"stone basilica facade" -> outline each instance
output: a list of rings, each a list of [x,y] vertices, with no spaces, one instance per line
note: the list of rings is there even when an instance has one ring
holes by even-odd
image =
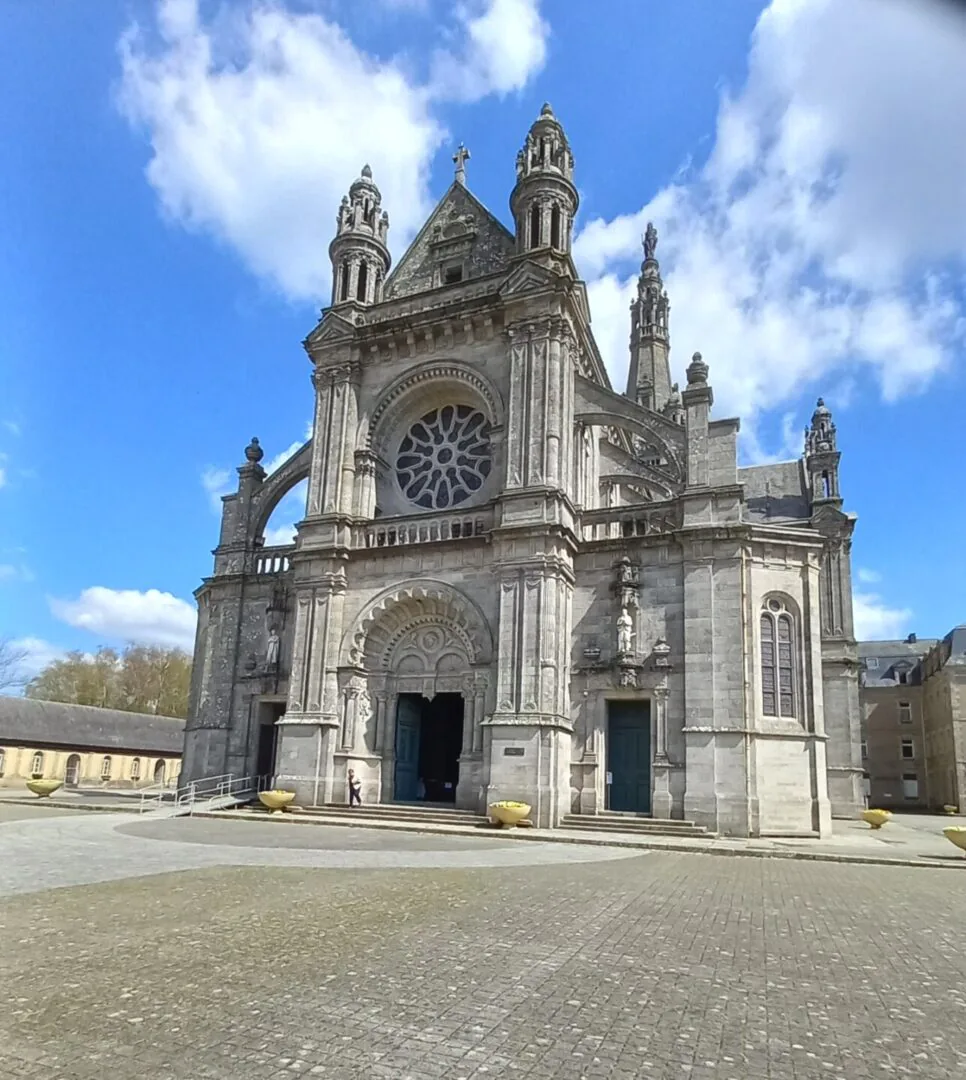
[[[670,379],[668,300],[656,256],[657,232],[648,225],[638,291],[630,312],[630,369],[625,393],[612,388],[592,333],[586,290],[570,255],[577,196],[571,147],[551,108],[544,106],[517,156],[510,232],[469,192],[463,147],[455,154],[456,178],[393,272],[386,243],[390,223],[368,166],[343,198],[331,247],[333,300],[305,341],[315,394],[314,437],[269,477],[256,439],[247,449],[236,493],[226,497],[213,574],[198,589],[199,618],[183,777],[271,774],[305,806],[346,801],[349,768],[362,780],[364,802],[446,802],[481,812],[498,798],[530,802],[536,826],[555,827],[566,814],[614,810],[692,821],[728,835],[826,834],[833,815],[851,815],[863,805],[856,653],[852,624],[850,548],[854,517],[842,511],[835,426],[820,400],[800,460],[752,468],[737,467],[738,419],[713,419],[709,365],[695,353],[682,391]],[[285,493],[307,478],[307,507],[291,547],[265,547],[263,537],[270,514]]]

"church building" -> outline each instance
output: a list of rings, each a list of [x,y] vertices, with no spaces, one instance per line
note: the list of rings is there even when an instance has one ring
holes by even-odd
[[[669,304],[657,258],[657,231],[648,224],[636,296],[630,308],[630,370],[624,392],[613,388],[593,336],[587,291],[570,254],[578,199],[571,146],[551,107],[545,104],[517,156],[510,231],[471,193],[461,146],[454,180],[394,270],[387,245],[389,219],[368,165],[342,200],[332,243],[332,301],[306,339],[315,402],[313,438],[269,476],[256,439],[246,449],[236,493],[226,496],[213,573],[202,583],[183,777],[268,774],[305,806],[347,802],[348,769],[361,780],[364,803],[447,803],[482,814],[496,799],[527,801],[535,827],[558,827],[566,815],[620,811],[696,823],[724,836],[827,835],[833,816],[853,816],[863,804],[857,657],[852,618],[850,550],[855,518],[842,510],[835,424],[820,399],[797,461],[738,467],[738,419],[713,417],[709,364],[695,352],[680,390],[669,365]],[[265,525],[282,496],[307,479],[307,505],[292,545],[265,546]]]

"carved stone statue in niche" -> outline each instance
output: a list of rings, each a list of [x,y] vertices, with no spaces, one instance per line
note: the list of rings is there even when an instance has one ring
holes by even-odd
[[[623,609],[632,609],[638,607],[639,577],[639,568],[633,564],[627,556],[623,556],[615,566],[616,573],[614,587],[618,600],[619,606]]]
[[[266,645],[266,667],[271,670],[277,669],[279,663],[280,639],[276,628],[273,624],[269,630]]]
[[[633,620],[626,607],[622,607],[620,616],[617,621],[617,650],[619,656],[628,656],[633,654],[634,648],[634,634]]]

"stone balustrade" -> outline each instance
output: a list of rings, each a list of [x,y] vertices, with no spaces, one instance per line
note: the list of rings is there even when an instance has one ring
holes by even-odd
[[[492,510],[481,511],[468,511],[462,515],[456,513],[427,515],[379,520],[363,527],[356,544],[369,548],[384,547],[435,542],[483,536],[492,529]]]
[[[661,505],[608,507],[585,512],[581,516],[581,539],[585,542],[619,539],[638,538],[671,533],[682,526],[680,510],[672,504]]]
[[[295,545],[262,548],[255,556],[255,574],[260,575],[267,575],[285,573],[290,569],[290,559],[295,550]]]

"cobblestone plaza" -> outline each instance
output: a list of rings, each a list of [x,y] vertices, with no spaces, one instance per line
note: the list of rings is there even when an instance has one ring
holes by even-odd
[[[966,878],[951,871],[594,848],[213,820],[139,821],[131,815],[44,812],[0,806],[0,979],[7,1004],[0,1014],[0,1077],[58,1080],[316,1077],[412,1080],[507,1077],[628,1080],[639,1077],[727,1080],[962,1076],[966,1067],[966,959],[961,934]]]

